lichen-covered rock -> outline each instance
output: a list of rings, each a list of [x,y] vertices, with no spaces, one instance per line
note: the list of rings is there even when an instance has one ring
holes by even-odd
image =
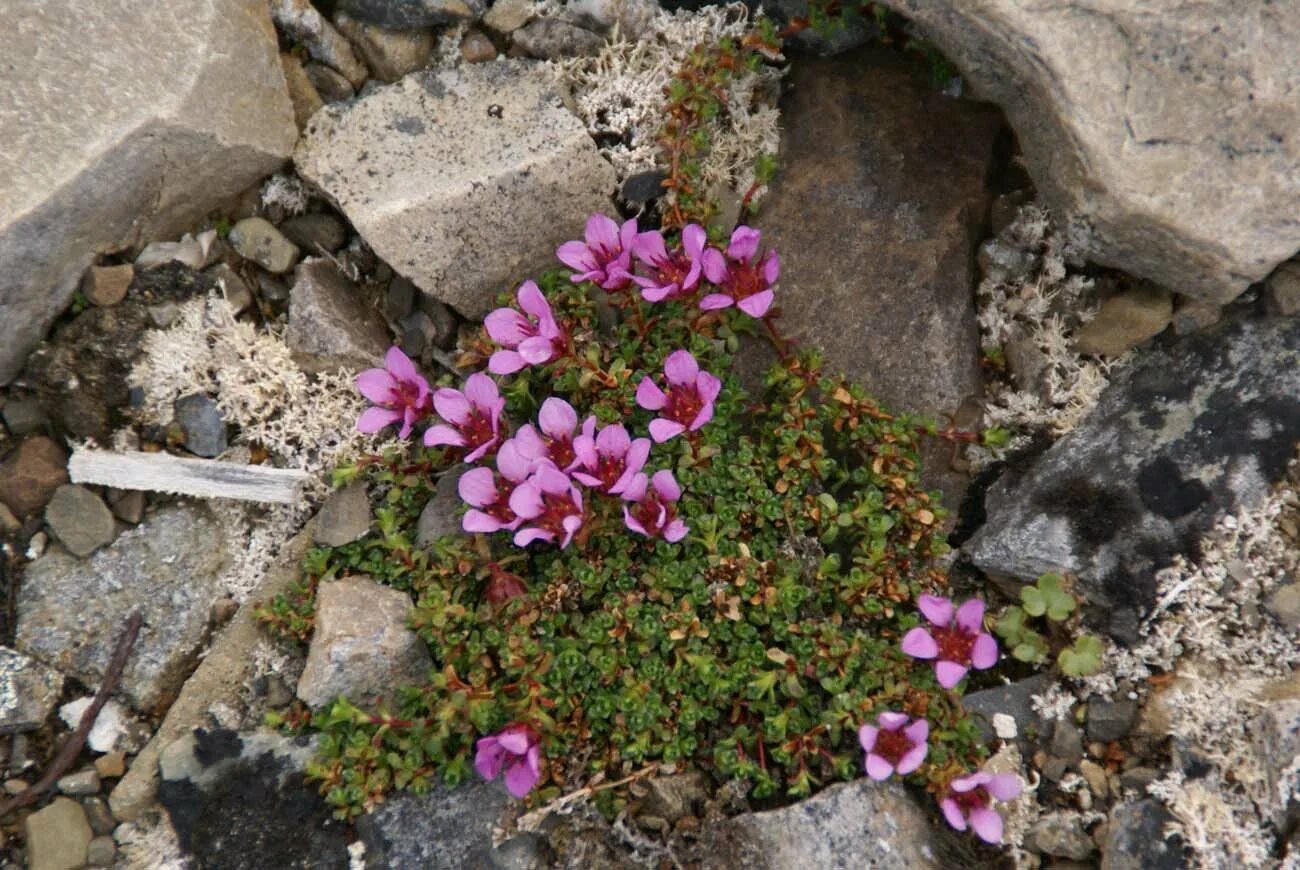
[[[1134,640],[1141,616],[1154,601],[1156,571],[1176,553],[1193,552],[1201,537],[1221,514],[1260,503],[1273,483],[1281,478],[1300,438],[1300,319],[1271,318],[1230,322],[1144,353],[1108,388],[1086,420],[1021,473],[1009,474],[989,489],[986,499],[987,520],[963,548],[979,568],[994,575],[1028,581],[1049,570],[1077,576],[1080,590],[1098,609],[1116,638]]]
[[[1155,281],[1182,294],[1222,302],[1234,297],[1300,249],[1300,138],[1292,134],[1300,125],[1300,52],[1300,18],[1293,4],[1237,1],[1134,3],[1129,0],[1094,0],[1045,4],[1008,0],[885,0],[914,23],[957,67],[980,96],[1000,104],[1014,127],[1036,187],[1054,213],[1073,216],[1077,237],[1091,259]]]
[[[395,795],[356,821],[357,832],[365,847],[365,867],[369,870],[403,867],[419,867],[428,870],[460,870],[464,868],[497,866],[491,860],[493,834],[509,798],[500,783],[473,779],[456,788],[439,787],[422,796],[407,793]]]
[[[7,647],[0,647],[0,734],[33,730],[41,727],[60,698],[64,682],[63,674]]]
[[[554,262],[555,246],[581,234],[582,215],[610,209],[616,178],[577,118],[568,112],[546,71],[525,61],[508,61],[439,72],[419,71],[350,103],[328,106],[313,117],[294,156],[299,172],[333,199],[375,252],[426,292],[472,318],[486,315],[496,294]]]
[[[162,4],[52,0],[6,9],[6,58],[0,77],[6,97],[0,104],[0,383],[8,383],[56,315],[69,303],[85,268],[98,252],[114,251],[152,239],[174,237],[191,222],[276,168],[292,149],[297,133],[278,58],[276,38],[264,0],[178,0]]]
[[[1107,828],[1107,838],[1102,850],[1101,870],[1183,870],[1191,865],[1184,851],[1184,842],[1179,834],[1170,830],[1175,818],[1155,799],[1145,799],[1133,803],[1121,804],[1112,809]]]
[[[320,707],[343,695],[356,704],[366,705],[379,697],[394,698],[399,686],[426,683],[431,665],[427,647],[407,626],[412,601],[405,592],[378,585],[366,577],[354,576],[324,583],[318,588],[314,632],[305,666],[297,688],[297,696],[311,707]]]
[[[16,647],[22,652],[42,660],[94,687],[98,685],[129,615],[139,610],[145,620],[121,681],[121,690],[138,710],[151,713],[168,701],[184,680],[205,638],[211,604],[220,592],[219,579],[228,559],[231,545],[218,521],[203,507],[178,505],[161,509],[142,524],[122,534],[113,544],[82,560],[55,550],[29,565],[17,599]]]

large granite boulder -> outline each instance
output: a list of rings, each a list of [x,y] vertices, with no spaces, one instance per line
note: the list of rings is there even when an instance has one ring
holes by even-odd
[[[1300,137],[1294,133],[1300,126],[1300,11],[1293,2],[1146,0],[1067,0],[1055,3],[1026,3],[1020,0],[884,0],[907,17],[956,64],[979,95],[1001,105],[1017,133],[1036,186],[1052,212],[1073,217],[1075,233],[1090,259],[1155,281],[1183,295],[1220,302],[1229,300],[1300,250]]]
[[[68,0],[15,4],[5,10],[5,60],[0,69],[0,249],[0,385],[11,380],[53,319],[70,302],[81,274],[96,254],[171,236],[280,165],[293,147],[296,131],[266,3],[261,0],[177,0],[157,5],[111,0],[88,4]]]
[[[1202,536],[1223,514],[1258,504],[1284,474],[1300,440],[1300,318],[1271,318],[1231,322],[1143,353],[1104,393],[1087,419],[1023,472],[1005,474],[986,494],[987,521],[963,547],[977,567],[992,574],[1027,582],[1048,570],[1076,575],[1080,591],[1102,614],[1115,638],[1135,640],[1140,619],[1154,602],[1156,572],[1176,554],[1196,553]]]
[[[610,210],[616,177],[577,118],[566,109],[547,70],[526,61],[505,61],[438,72],[419,71],[350,103],[330,105],[313,116],[294,155],[298,171],[336,203],[376,253],[425,292],[472,318],[485,316],[495,296],[552,263],[556,245],[581,235],[583,221],[589,212]]]

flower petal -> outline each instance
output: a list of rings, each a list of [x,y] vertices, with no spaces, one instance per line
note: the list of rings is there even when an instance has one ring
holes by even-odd
[[[927,742],[930,728],[929,723],[926,719],[917,719],[903,729],[903,732],[912,743],[917,744],[923,744]]]
[[[424,434],[423,443],[427,446],[465,446],[465,438],[453,427],[439,424],[431,427]]]
[[[601,455],[613,458],[623,458],[628,452],[632,443],[631,439],[625,427],[620,424],[611,424],[602,428],[595,438],[594,445]]]
[[[498,308],[489,313],[484,320],[485,329],[492,340],[508,348],[516,347],[522,341],[536,334],[536,327],[519,312],[511,308]]]
[[[386,369],[372,368],[359,373],[356,378],[355,383],[358,390],[366,399],[377,404],[391,404],[398,400],[396,393],[396,382],[394,378]]]
[[[980,839],[989,844],[1001,844],[1003,831],[1003,821],[999,813],[988,807],[977,807],[971,809],[969,815],[971,828]]]
[[[517,290],[516,297],[521,309],[528,314],[539,319],[551,317],[551,310],[549,304],[536,283],[531,280],[525,280]]]
[[[479,508],[485,507],[496,502],[500,496],[495,483],[495,476],[490,469],[480,467],[469,470],[463,473],[457,482],[457,489],[461,499],[471,506]]]
[[[952,661],[938,661],[935,666],[936,677],[940,685],[946,689],[951,689],[964,678],[969,669],[967,666]]]
[[[988,792],[995,798],[1002,801],[1010,801],[1019,796],[1023,788],[1020,778],[1014,774],[1008,773],[992,774],[985,786]]]
[[[974,598],[965,602],[957,609],[955,620],[958,626],[968,632],[981,632],[985,606],[982,600]]]
[[[873,752],[871,752],[866,755],[864,767],[868,776],[874,780],[881,781],[889,778],[894,772],[894,766],[881,756]]]
[[[705,311],[718,310],[730,307],[735,303],[731,296],[723,294],[709,294],[700,299],[699,308]]]
[[[691,261],[698,260],[707,242],[707,233],[700,224],[692,223],[684,227],[681,238],[684,252]]]
[[[498,742],[505,749],[513,754],[522,756],[528,749],[533,740],[530,734],[524,727],[517,725],[508,727],[497,735]]]
[[[515,373],[525,368],[528,364],[521,354],[514,350],[501,350],[493,353],[489,359],[488,369],[491,373],[499,375],[507,375]]]
[[[779,279],[781,266],[779,257],[776,251],[770,251],[763,262],[763,276],[768,285],[775,285]]]
[[[881,728],[891,731],[897,731],[909,721],[909,716],[903,713],[890,711],[879,713],[877,720]]]
[[[663,500],[674,502],[680,499],[682,492],[671,471],[667,469],[663,469],[654,473],[651,479],[651,484]]]
[[[760,319],[768,312],[774,300],[774,290],[768,289],[739,300],[737,304],[740,310],[754,318]]]
[[[571,438],[578,422],[578,414],[567,401],[556,397],[550,397],[544,401],[539,411],[538,420],[542,432],[552,438]]]
[[[982,785],[986,785],[992,779],[992,775],[983,771],[977,771],[965,776],[953,779],[949,784],[949,788],[953,791],[959,793],[964,793],[972,790]]]
[[[639,407],[648,410],[656,411],[662,409],[667,401],[667,396],[650,377],[646,375],[636,389],[636,402]]]
[[[904,653],[912,657],[920,659],[932,659],[938,655],[938,646],[934,639],[926,629],[919,626],[910,630],[902,639],[901,648]]]
[[[734,260],[744,262],[750,261],[756,253],[761,239],[761,234],[758,230],[743,225],[735,228],[731,236],[727,251],[727,255]]]
[[[952,604],[950,600],[937,596],[926,594],[919,595],[917,607],[930,623],[939,627],[946,627],[950,625],[952,618]]]
[[[920,742],[907,751],[900,757],[896,770],[900,776],[905,776],[917,770],[924,761],[928,754],[928,743]]]
[[[625,486],[621,494],[623,499],[634,502],[638,502],[642,500],[647,492],[649,481],[648,476],[643,473],[635,473]]]
[[[649,536],[645,528],[632,514],[626,505],[624,505],[624,511],[625,524],[628,529],[644,536]]]
[[[683,349],[672,352],[664,361],[664,373],[669,383],[675,386],[693,386],[700,370],[697,362],[689,351]]]
[[[493,533],[509,526],[496,518],[477,509],[467,511],[462,521],[463,530],[470,533]]]
[[[652,267],[668,258],[666,247],[662,234],[658,231],[647,231],[636,235],[633,240],[632,249],[636,258],[645,264]]]
[[[478,740],[476,746],[475,769],[485,780],[492,780],[499,774],[507,754],[498,744],[496,736],[489,736]]]
[[[701,253],[701,264],[704,275],[709,282],[715,285],[721,285],[725,280],[728,272],[726,259],[721,252],[713,248],[708,248]],[[700,306],[704,308],[703,299]],[[729,300],[731,297],[723,297]]]
[[[358,419],[356,427],[359,432],[366,434],[373,434],[404,418],[402,412],[385,408],[373,407],[363,412]]]
[[[581,241],[570,241],[562,244],[557,248],[555,253],[558,260],[576,272],[588,273],[596,266],[595,259],[592,255],[587,244]]]
[[[696,379],[696,385],[697,393],[702,401],[708,404],[712,403],[720,393],[722,387],[722,383],[720,379],[711,373],[701,371]]]
[[[412,360],[397,346],[392,346],[385,355],[385,365],[388,370],[398,380],[409,382],[414,382],[420,377]]]
[[[536,336],[525,340],[518,345],[518,351],[526,363],[530,365],[541,365],[551,361],[557,355],[554,343],[550,337]]]
[[[526,520],[539,516],[544,512],[545,508],[540,489],[532,479],[516,487],[511,494],[509,500],[509,506],[516,515]]]
[[[504,779],[507,790],[514,798],[521,799],[526,796],[539,779],[538,775],[532,770],[523,759],[519,760],[507,768]]]
[[[551,541],[555,538],[552,532],[533,527],[528,527],[518,530],[513,539],[515,546],[524,547],[535,541]]]
[[[666,541],[670,543],[676,543],[685,537],[689,531],[689,527],[680,519],[673,519],[663,530],[663,536]]]
[[[951,798],[945,798],[940,801],[940,807],[949,825],[956,830],[961,831],[967,830],[967,821],[956,801]]]
[[[588,245],[594,247],[602,247],[608,250],[615,250],[619,247],[620,237],[618,224],[606,215],[594,212],[588,219],[585,229],[585,238]]]
[[[998,646],[996,640],[990,635],[986,633],[980,633],[974,642],[971,653],[971,661],[974,668],[983,670],[992,667],[998,661]]]
[[[479,372],[470,375],[466,380],[464,388],[464,393],[467,398],[481,412],[485,413],[496,405],[500,397],[497,385],[488,375]]]
[[[859,729],[858,734],[860,746],[865,752],[869,752],[874,749],[879,732],[879,728],[868,724],[863,724]]]
[[[457,425],[463,425],[469,418],[472,410],[472,406],[469,399],[460,391],[449,388],[441,388],[433,393],[433,403],[438,415],[448,422]]]
[[[662,443],[686,431],[686,427],[679,423],[661,418],[657,418],[649,423],[649,431],[652,438],[656,443]]]

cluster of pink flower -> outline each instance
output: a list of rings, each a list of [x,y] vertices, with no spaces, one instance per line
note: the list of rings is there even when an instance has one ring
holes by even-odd
[[[917,659],[936,659],[936,677],[944,688],[953,688],[971,668],[986,669],[995,664],[999,653],[994,637],[982,631],[983,602],[973,598],[954,610],[951,600],[923,594],[917,604],[932,628],[914,627],[902,640],[902,652]],[[874,725],[866,723],[859,728],[859,742],[865,754],[864,768],[868,776],[880,782],[895,774],[903,776],[916,771],[928,755],[929,722],[888,710],[879,714]],[[1019,778],[1011,774],[980,771],[951,780],[939,806],[950,825],[961,832],[970,829],[985,842],[1000,843],[1004,822],[991,805],[993,800],[1008,801],[1018,796],[1022,788]]]

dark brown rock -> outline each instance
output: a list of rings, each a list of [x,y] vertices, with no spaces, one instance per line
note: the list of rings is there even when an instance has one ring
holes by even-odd
[[[0,499],[20,518],[43,509],[60,485],[68,483],[66,467],[67,455],[64,449],[52,439],[42,436],[35,436],[25,440],[0,466]]]
[[[965,397],[980,393],[979,344],[974,305],[975,251],[991,197],[984,183],[993,166],[995,140],[1002,126],[1001,115],[992,108],[946,97],[931,87],[925,66],[888,50],[875,48],[827,59],[805,58],[791,69],[788,93],[782,98],[783,132],[780,173],[756,223],[784,259],[777,294],[783,332],[800,343],[824,350],[827,371],[842,371],[894,409],[931,415],[954,413]],[[748,382],[767,363],[752,356],[741,362]],[[928,462],[934,472],[947,464],[944,450]],[[929,485],[953,484],[932,474]]]

